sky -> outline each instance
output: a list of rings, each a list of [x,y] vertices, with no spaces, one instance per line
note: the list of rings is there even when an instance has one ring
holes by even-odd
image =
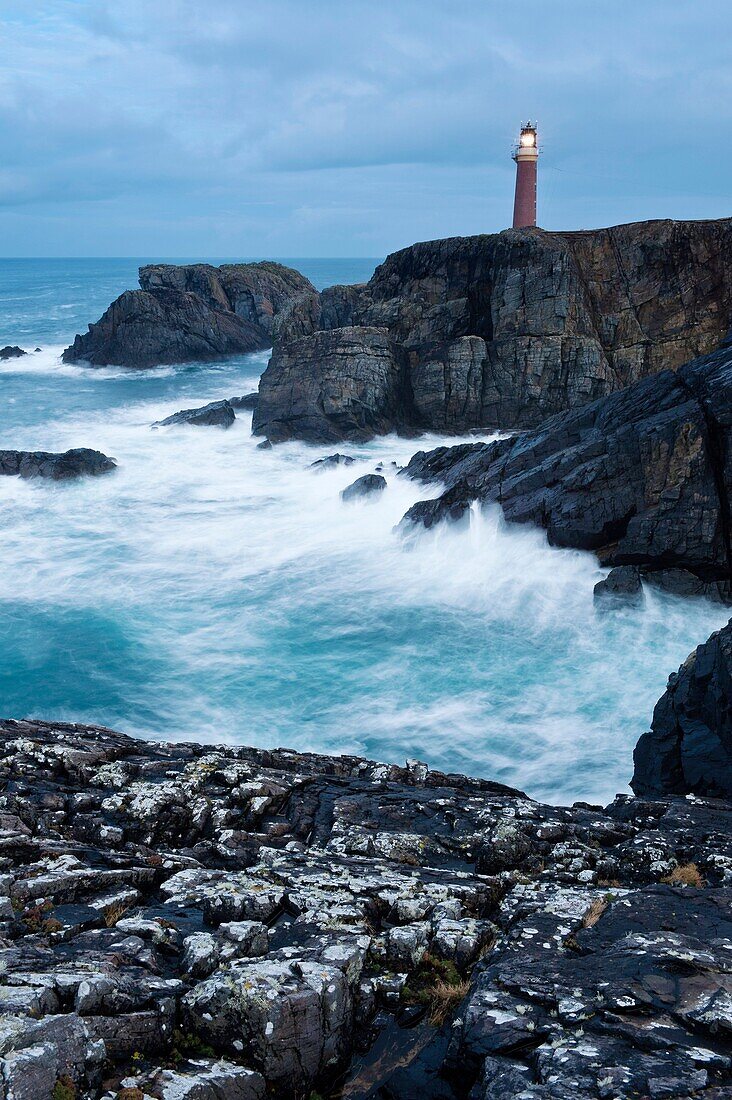
[[[226,0],[0,0],[0,256],[379,257],[417,240],[501,230],[511,223],[514,170],[510,155],[521,121],[538,119],[542,152],[539,165],[539,224],[548,229],[587,228],[649,218],[712,218],[732,215],[732,2],[726,0]]]

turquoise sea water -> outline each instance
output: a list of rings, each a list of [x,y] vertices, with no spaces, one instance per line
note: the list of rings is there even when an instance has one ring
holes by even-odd
[[[597,618],[591,589],[602,574],[591,555],[551,549],[539,531],[507,527],[493,510],[472,512],[470,526],[404,535],[394,530],[402,514],[425,490],[392,475],[379,500],[342,505],[338,491],[380,461],[404,463],[414,451],[443,441],[387,438],[347,450],[359,459],[356,466],[317,473],[308,464],[333,449],[293,443],[260,452],[250,434],[250,414],[240,413],[233,429],[150,428],[150,423],[178,409],[254,389],[268,354],[140,372],[63,365],[59,353],[122,290],[136,285],[137,260],[0,261],[0,341],[43,350],[0,365],[0,447],[60,450],[73,446],[93,446],[116,458],[120,468],[111,476],[62,486],[0,477],[0,714],[93,722],[156,738],[238,742],[357,753],[396,762],[415,755],[435,766],[492,777],[553,801],[606,800],[628,783],[633,748],[668,677],[697,643],[728,619],[723,608],[649,594],[645,610]],[[318,286],[368,279],[376,260],[293,260]]]

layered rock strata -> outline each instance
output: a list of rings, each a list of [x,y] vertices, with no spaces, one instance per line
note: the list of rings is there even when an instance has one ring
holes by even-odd
[[[548,807],[499,784],[434,773],[415,761],[400,769],[359,759],[226,747],[139,742],[101,728],[6,721],[0,723],[0,963],[0,1075],[6,1097],[144,1098],[205,1100],[321,1097],[464,1100],[729,1096],[732,1085],[729,1002],[732,995],[732,805],[717,801],[617,799],[610,807]]]
[[[557,233],[531,229],[421,243],[389,256],[365,286],[335,287],[295,299],[276,320],[272,361],[262,377],[254,428],[275,442],[294,437],[318,442],[365,438],[388,431],[432,430],[462,433],[472,428],[534,427],[551,414],[583,405],[664,369],[673,369],[720,346],[732,323],[732,219],[696,222],[653,221],[587,232]]]

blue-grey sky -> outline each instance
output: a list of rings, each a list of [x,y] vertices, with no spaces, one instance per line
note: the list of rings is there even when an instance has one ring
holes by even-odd
[[[509,152],[522,118],[538,116],[541,142],[538,221],[547,228],[580,228],[655,217],[698,218],[732,215],[732,2],[726,0],[139,0],[0,0],[0,256],[380,256],[417,239],[500,230],[510,222],[514,168]]]

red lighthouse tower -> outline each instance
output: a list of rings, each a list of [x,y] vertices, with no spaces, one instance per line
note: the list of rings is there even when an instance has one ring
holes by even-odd
[[[538,155],[537,126],[528,121],[521,129],[519,140],[513,155],[517,166],[513,220],[513,229],[536,225],[537,167]]]

